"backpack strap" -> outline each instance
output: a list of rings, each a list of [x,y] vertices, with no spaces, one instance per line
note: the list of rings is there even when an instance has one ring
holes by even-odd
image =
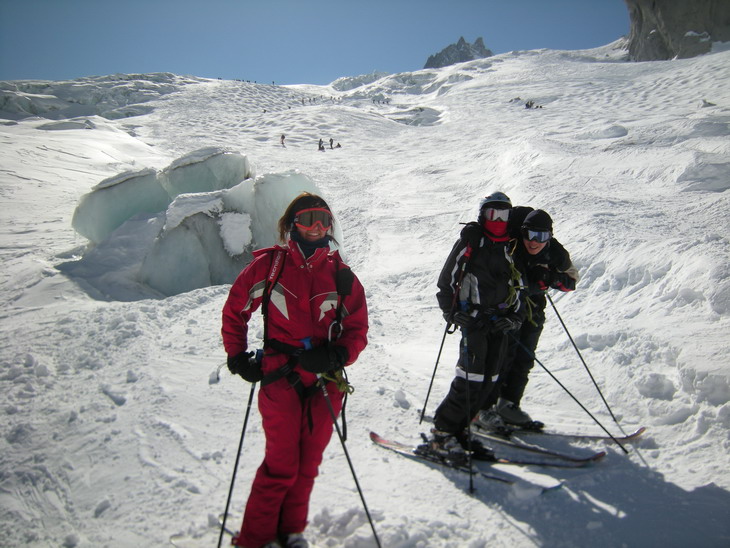
[[[335,279],[336,290],[338,298],[335,316],[335,320],[330,329],[330,341],[338,339],[342,329],[342,314],[345,297],[351,294],[354,279],[354,275],[349,267],[343,267],[342,263],[339,259],[335,258],[337,265],[337,269]]]
[[[459,299],[459,295],[463,282],[464,277],[474,255],[479,248],[478,241],[476,246],[472,246],[472,242],[465,238],[466,246],[463,255],[463,261],[459,269],[458,277],[455,285],[453,291],[451,306],[447,322],[446,333],[451,334],[457,330],[457,326],[451,323],[457,310],[457,306],[460,306]]]
[[[269,272],[264,289],[261,307],[264,323],[264,346],[268,345],[268,308],[271,298],[271,294],[281,275],[286,257],[286,251],[282,249],[276,249],[272,254]]]

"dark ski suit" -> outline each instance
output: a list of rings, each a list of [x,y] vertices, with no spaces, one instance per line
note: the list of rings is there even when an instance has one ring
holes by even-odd
[[[528,375],[534,364],[534,354],[545,323],[546,291],[548,287],[567,292],[575,290],[578,274],[571,261],[569,254],[557,239],[551,238],[543,250],[536,255],[529,255],[520,239],[515,252],[515,259],[527,282],[528,301],[526,301],[527,317],[519,332],[519,344],[515,344],[514,357],[511,363],[506,368],[499,381],[499,396],[519,406],[528,381]],[[549,271],[549,285],[532,273],[539,272],[540,267]]]
[[[508,352],[509,335],[493,329],[493,321],[495,317],[507,316],[522,322],[526,314],[522,298],[522,285],[521,274],[515,267],[510,251],[511,246],[506,236],[503,241],[493,241],[478,223],[471,222],[463,229],[459,240],[455,243],[439,276],[437,297],[439,305],[448,321],[455,311],[467,312],[475,318],[475,326],[463,329],[455,377],[447,395],[436,410],[434,422],[435,428],[444,432],[459,433],[465,428],[486,400],[493,388]]]

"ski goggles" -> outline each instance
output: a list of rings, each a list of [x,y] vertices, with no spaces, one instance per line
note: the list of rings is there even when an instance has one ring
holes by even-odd
[[[297,227],[306,230],[312,230],[319,224],[324,231],[330,228],[332,224],[332,215],[329,210],[322,208],[311,208],[309,209],[301,210],[295,214],[294,223]]]
[[[509,219],[510,209],[500,209],[489,207],[483,208],[483,216],[485,220],[490,221],[498,221],[507,222]]]
[[[550,240],[552,236],[550,231],[537,231],[526,228],[522,230],[523,238],[529,241],[535,241],[540,243],[544,243]]]

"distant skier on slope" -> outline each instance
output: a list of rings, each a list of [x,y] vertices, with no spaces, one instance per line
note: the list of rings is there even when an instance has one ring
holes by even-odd
[[[492,391],[500,369],[508,356],[509,333],[518,333],[525,315],[521,294],[522,278],[509,252],[509,236],[507,228],[511,205],[509,198],[503,192],[495,192],[482,200],[479,210],[478,221],[467,224],[452,249],[439,277],[437,299],[446,321],[460,327],[462,336],[456,374],[447,395],[436,410],[432,435],[427,444],[429,449],[440,455],[456,460],[470,447],[476,458],[489,458],[491,452],[474,439],[469,440],[466,429]]]
[[[534,210],[530,207],[514,207],[510,215],[510,233],[516,240],[515,259],[527,283],[527,317],[517,335],[518,343],[514,342],[511,362],[505,365],[498,382],[498,388],[485,403],[476,423],[488,429],[500,428],[504,423],[521,426],[534,424],[530,415],[521,409],[520,403],[528,381],[529,372],[534,365],[534,354],[545,323],[546,289],[551,288],[566,292],[573,291],[579,278],[578,272],[572,263],[568,252],[553,235],[553,221],[549,214],[542,210]]]
[[[339,413],[343,403],[343,392],[347,387],[341,368],[353,363],[367,344],[368,314],[363,287],[342,261],[337,251],[330,251],[334,219],[327,203],[320,196],[304,193],[292,201],[279,221],[279,237],[286,245],[255,251],[253,260],[241,273],[232,286],[223,311],[222,334],[230,371],[253,383],[261,381],[258,404],[266,440],[265,456],[252,485],[240,533],[233,540],[234,545],[249,548],[268,546],[306,548],[308,544],[302,533],[306,528],[310,496],[322,457],[333,431],[332,414],[319,382],[324,382],[333,413]],[[249,349],[247,335],[250,316],[260,306],[264,315],[264,354],[260,362]],[[342,279],[348,280],[348,292],[342,290]]]

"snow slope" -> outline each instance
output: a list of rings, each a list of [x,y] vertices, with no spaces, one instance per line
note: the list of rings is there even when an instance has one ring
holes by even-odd
[[[581,546],[728,546],[730,497],[730,319],[730,50],[672,62],[625,63],[618,43],[587,51],[520,51],[435,70],[353,79],[345,86],[275,86],[164,75],[139,75],[50,83],[2,83],[5,122],[0,127],[0,248],[2,252],[0,386],[4,416],[0,441],[0,543],[4,546],[165,546],[173,535],[187,546],[213,546],[217,539],[215,516],[223,512],[250,387],[224,370],[218,383],[214,372],[224,359],[218,324],[228,285],[202,287],[163,298],[139,282],[140,257],[159,235],[160,225],[135,216],[96,248],[74,231],[70,222],[81,197],[101,182],[127,172],[159,173],[200,149],[231,149],[247,158],[261,178],[297,171],[313,182],[338,213],[345,256],[366,287],[371,318],[370,345],[349,372],[356,390],[348,405],[348,447],[383,547]],[[515,203],[548,210],[582,277],[576,292],[551,296],[624,431],[646,424],[649,432],[625,454],[607,444],[548,440],[546,446],[578,453],[607,448],[608,458],[588,469],[494,467],[523,480],[515,488],[477,479],[475,495],[469,495],[467,477],[413,462],[370,444],[368,431],[416,443],[429,425],[418,423],[444,327],[434,298],[436,278],[462,223],[474,219],[479,198],[496,189],[506,192]],[[308,536],[319,546],[358,548],[375,544],[340,445],[335,438],[327,450],[312,500]],[[550,311],[537,356],[611,431],[619,433],[554,313]],[[523,405],[552,428],[599,433],[597,425],[536,365]],[[229,525],[237,528],[251,480],[262,456],[263,437],[255,409],[246,435]],[[448,336],[427,409],[433,411],[451,383],[458,336]],[[564,480],[564,488],[539,496],[532,484],[551,485]],[[317,152],[317,140],[332,137],[342,148]],[[180,274],[172,263],[160,262],[158,276]],[[88,97],[98,97],[104,109],[88,110]],[[252,335],[263,336],[258,315]],[[525,109],[527,99],[544,108]]]

